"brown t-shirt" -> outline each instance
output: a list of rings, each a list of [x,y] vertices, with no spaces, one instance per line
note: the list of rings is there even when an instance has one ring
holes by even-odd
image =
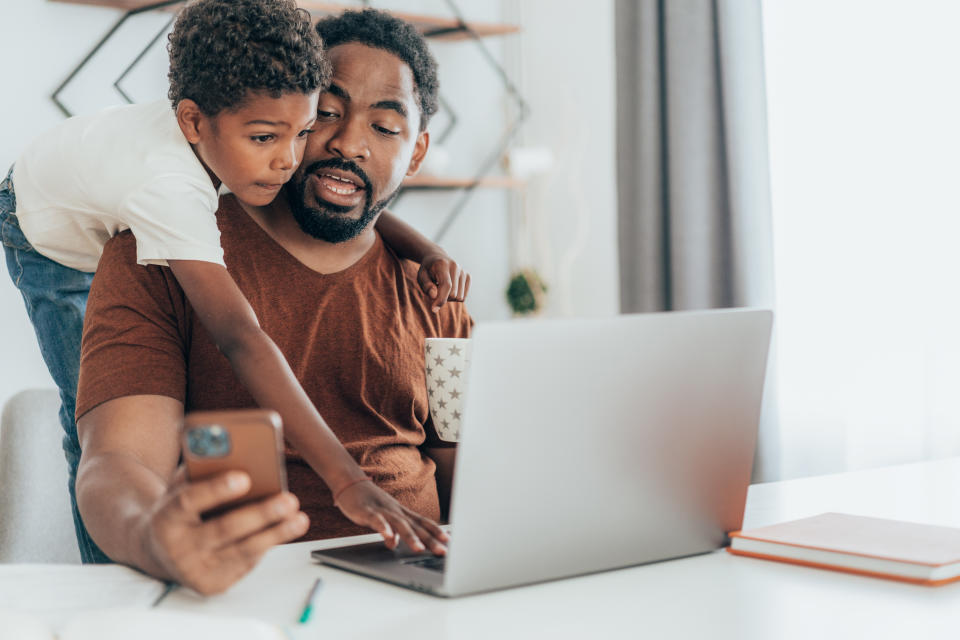
[[[472,322],[462,304],[448,304],[436,315],[416,282],[416,265],[403,261],[377,236],[374,246],[355,264],[335,274],[320,274],[304,266],[261,229],[229,195],[222,198],[217,215],[227,268],[253,307],[262,326],[284,354],[303,387],[341,442],[376,483],[406,506],[436,520],[440,516],[432,461],[421,452],[423,445],[442,446],[428,420],[423,347],[425,337],[468,337]],[[227,359],[215,347],[168,268],[136,265],[134,236],[124,232],[107,243],[89,294],[77,402],[77,417],[109,399],[138,394],[164,395],[183,401],[187,411],[254,407],[254,401],[235,377]],[[306,539],[340,536],[364,532],[335,509],[327,486],[289,445],[286,454],[289,486],[312,521]]]

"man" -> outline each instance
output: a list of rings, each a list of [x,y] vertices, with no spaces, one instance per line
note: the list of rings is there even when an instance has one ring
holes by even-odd
[[[435,314],[416,281],[415,271],[386,247],[372,225],[405,176],[416,173],[430,144],[425,125],[436,109],[436,68],[422,39],[411,26],[380,12],[368,10],[322,21],[318,26],[334,69],[331,87],[321,96],[317,120],[300,168],[283,195],[266,207],[243,206],[232,196],[223,197],[218,217],[227,267],[256,312],[261,324],[283,352],[313,402],[323,411],[336,435],[373,480],[406,508],[436,521],[441,515],[441,494],[448,489],[454,450],[439,442],[429,423],[423,371],[423,338],[430,336],[465,337],[472,321],[460,305],[447,304]],[[188,483],[178,469],[179,427],[184,411],[249,407],[254,405],[196,318],[168,269],[136,266],[134,240],[128,233],[107,244],[91,291],[78,394],[78,427],[83,451],[77,485],[79,509],[95,542],[113,559],[206,593],[222,591],[249,571],[270,546],[300,537],[317,538],[362,533],[333,505],[333,496],[294,450],[286,451],[290,492],[202,521],[200,514],[246,491],[250,479],[236,471],[210,481]],[[433,548],[440,540],[424,526],[398,532],[406,541],[422,539]]]

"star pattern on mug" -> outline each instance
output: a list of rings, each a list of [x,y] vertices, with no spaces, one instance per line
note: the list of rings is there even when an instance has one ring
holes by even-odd
[[[462,401],[467,381],[469,364],[469,350],[463,344],[445,345],[441,343],[427,343],[425,349],[425,368],[430,414],[437,433],[442,440],[455,441],[459,439],[463,414]]]

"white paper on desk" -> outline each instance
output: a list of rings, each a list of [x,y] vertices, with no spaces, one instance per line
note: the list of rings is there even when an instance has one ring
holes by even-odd
[[[183,612],[151,609],[147,610],[114,610],[89,612],[70,619],[62,630],[58,640],[263,640],[285,640],[281,630],[258,620],[233,616],[212,616]]]
[[[51,628],[59,630],[66,620],[87,610],[123,607],[149,609],[165,589],[164,583],[121,565],[0,564],[0,609],[31,615],[42,620]]]
[[[239,617],[218,617],[184,612],[137,608],[93,610],[78,614],[66,621],[58,631],[46,625],[40,617],[24,613],[0,611],[0,640],[285,640],[282,631],[259,620]]]

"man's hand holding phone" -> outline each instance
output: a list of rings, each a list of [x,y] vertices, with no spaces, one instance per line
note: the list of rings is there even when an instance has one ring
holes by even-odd
[[[177,472],[166,493],[140,523],[140,533],[147,553],[165,574],[205,595],[223,591],[252,569],[270,547],[305,535],[310,521],[300,510],[297,498],[286,490],[280,417],[273,411],[243,410],[192,413],[185,416],[181,441],[183,466]]]
[[[220,592],[254,567],[268,548],[304,535],[309,524],[307,516],[299,511],[299,501],[287,491],[281,419],[277,413],[266,409],[191,413],[185,417],[181,442],[185,473],[173,485],[149,521],[150,554],[164,570],[202,593]],[[407,508],[364,476],[341,486],[334,494],[336,506],[353,522],[381,534],[388,548],[394,549],[401,540],[414,550],[444,555],[449,538],[436,523]]]
[[[277,544],[288,542],[305,534],[309,525],[308,517],[299,510],[299,502],[293,494],[286,492],[245,504],[211,517],[201,516],[250,493],[251,484],[249,475],[241,471],[230,471],[198,481],[187,481],[185,470],[181,468],[165,496],[141,523],[140,539],[144,541],[147,553],[167,575],[176,581],[205,595],[221,593],[253,568],[268,549]]]

